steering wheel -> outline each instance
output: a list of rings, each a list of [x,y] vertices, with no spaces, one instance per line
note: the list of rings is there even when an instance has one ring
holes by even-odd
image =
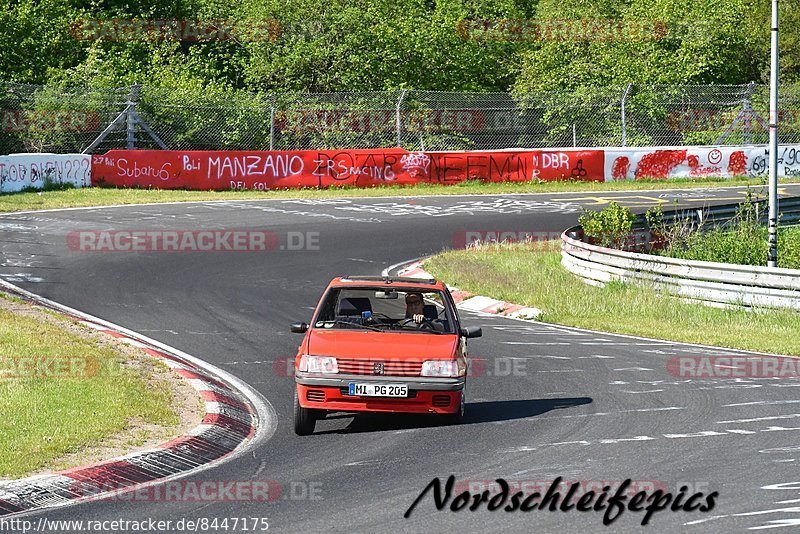
[[[417,323],[411,318],[406,318],[400,322],[401,327],[406,327],[410,325],[414,325],[420,329],[435,330],[434,326],[430,319],[424,318],[421,323]]]

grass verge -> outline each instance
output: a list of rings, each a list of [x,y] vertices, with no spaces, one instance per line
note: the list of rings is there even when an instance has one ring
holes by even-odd
[[[728,263],[757,266],[767,265],[768,253],[768,231],[766,226],[754,225],[750,227],[740,227],[732,229],[720,227],[694,233],[677,246],[671,246],[664,250],[655,252],[661,255],[689,260]],[[795,226],[780,227],[778,243],[778,268],[800,269],[800,226]]]
[[[687,179],[626,181],[614,182],[582,182],[570,181],[548,182],[524,182],[486,183],[478,181],[468,181],[454,185],[422,184],[407,186],[380,186],[368,188],[340,187],[325,189],[310,188],[263,191],[200,191],[144,189],[90,188],[56,190],[41,192],[25,192],[0,194],[0,212],[95,206],[114,204],[135,204],[192,201],[300,198],[325,198],[426,195],[540,193],[618,191],[756,185],[764,184],[762,178],[743,178],[691,180]],[[780,183],[794,183],[791,179]]]
[[[113,443],[113,448],[104,451],[107,457],[125,452],[154,438],[160,440],[172,436],[182,421],[173,404],[179,404],[170,371],[162,364],[131,347],[122,346],[108,337],[17,299],[2,298],[0,302],[0,438],[0,478],[17,478],[42,470],[71,467],[100,459],[93,456],[100,445]],[[67,368],[57,368],[67,357],[71,363]],[[32,362],[36,367],[36,373],[29,372]]]
[[[602,288],[587,285],[560,266],[559,241],[544,246],[540,243],[495,244],[464,250],[448,251],[433,257],[424,264],[427,271],[450,284],[467,291],[515,303],[533,306],[544,310],[542,321],[590,329],[663,339],[790,355],[800,355],[800,313],[785,310],[756,312],[721,309],[683,302],[662,292],[622,283],[612,283]]]

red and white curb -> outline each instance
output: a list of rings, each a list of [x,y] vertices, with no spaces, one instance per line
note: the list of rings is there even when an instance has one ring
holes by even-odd
[[[536,320],[543,312],[539,308],[528,307],[483,296],[475,295],[452,286],[448,286],[457,308],[469,311],[497,315],[526,320]],[[397,270],[397,276],[417,278],[435,278],[423,269],[423,261],[418,260],[404,265]],[[391,267],[383,272],[387,274],[392,269]]]
[[[53,302],[1,280],[0,287],[65,315],[87,326],[117,338],[121,341],[139,348],[151,356],[159,359],[191,384],[205,403],[205,413],[200,425],[185,434],[151,449],[115,458],[93,465],[0,483],[0,517],[45,508],[63,506],[83,501],[107,498],[144,486],[189,475],[241,454],[256,444],[266,440],[274,429],[274,411],[262,397],[250,387],[224,371],[194,357],[124,328]]]

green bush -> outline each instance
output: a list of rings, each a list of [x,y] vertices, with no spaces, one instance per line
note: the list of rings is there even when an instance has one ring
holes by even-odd
[[[599,212],[587,211],[580,216],[579,223],[583,229],[584,233],[592,242],[605,247],[622,248],[632,231],[635,217],[629,208],[622,206],[616,202],[611,202],[608,206]]]
[[[699,225],[689,225],[681,220],[666,226],[658,223],[659,214],[648,212],[647,219],[656,232],[664,237],[665,247],[658,254],[682,259],[759,266],[766,266],[768,251],[768,230],[762,222],[762,206],[754,201],[749,194],[747,199],[739,205],[736,216],[725,225],[705,230]],[[779,227],[778,242],[778,262],[780,267],[800,269],[800,227],[796,226]]]

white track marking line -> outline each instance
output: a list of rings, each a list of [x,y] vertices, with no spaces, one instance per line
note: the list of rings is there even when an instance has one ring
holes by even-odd
[[[746,419],[731,420],[721,421],[717,421],[716,424],[728,424],[745,423],[767,421],[774,420],[791,419],[800,418],[800,414],[786,414],[788,415],[770,416],[762,417]]]
[[[755,405],[772,405],[789,404],[800,403],[800,400],[781,400],[777,401],[759,401],[736,403],[722,405],[724,407],[752,406]]]

